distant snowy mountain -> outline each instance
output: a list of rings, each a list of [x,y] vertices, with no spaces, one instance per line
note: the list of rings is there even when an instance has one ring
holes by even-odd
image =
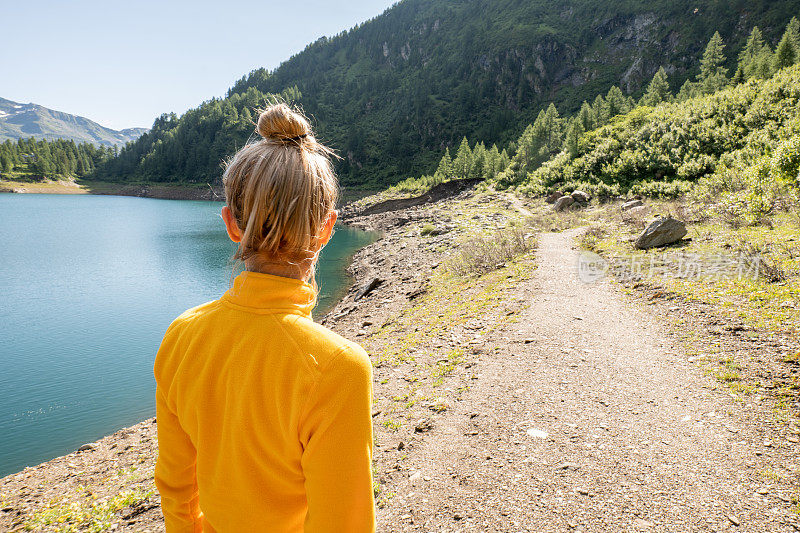
[[[34,103],[23,104],[0,98],[0,142],[9,139],[13,140],[32,137],[49,140],[60,139],[71,139],[77,142],[89,142],[98,145],[123,145],[128,142],[136,139],[148,130],[144,128],[128,128],[119,131],[104,127],[86,118],[58,111],[52,110]]]

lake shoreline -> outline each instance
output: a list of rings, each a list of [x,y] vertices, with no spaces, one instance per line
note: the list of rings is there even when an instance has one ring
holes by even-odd
[[[225,201],[224,189],[222,185],[147,182],[135,183],[127,183],[68,179],[37,181],[27,181],[5,180],[0,177],[0,193],[19,194],[63,194],[67,195],[80,194],[124,196],[172,200]],[[372,189],[353,189],[342,187],[342,196],[340,200],[344,205],[377,192]]]
[[[222,186],[177,184],[173,183],[125,183],[68,179],[59,180],[25,181],[0,180],[0,193],[31,194],[84,194],[126,196],[178,200],[224,201],[224,191]]]

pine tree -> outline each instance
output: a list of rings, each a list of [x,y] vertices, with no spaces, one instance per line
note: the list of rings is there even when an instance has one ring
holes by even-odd
[[[478,179],[485,179],[486,177],[484,171],[486,164],[487,151],[483,142],[478,142],[472,152],[472,160],[468,176],[469,178]]]
[[[755,67],[754,76],[761,79],[766,79],[771,77],[774,73],[774,54],[770,51],[768,46],[765,46],[765,48],[756,60]]]
[[[794,16],[787,26],[782,38],[777,47],[774,56],[774,70],[776,71],[794,64],[798,61],[800,53],[800,30],[798,21]]]
[[[612,86],[607,93],[605,100],[605,110],[604,114],[609,120],[615,116],[627,112],[629,106],[627,101],[620,88],[616,86]]]
[[[452,163],[452,172],[457,179],[466,179],[468,176],[472,161],[472,152],[470,148],[469,143],[466,137],[463,137],[455,158]]]
[[[580,119],[575,119],[571,120],[567,130],[564,147],[571,159],[577,157],[579,150],[580,139],[584,132]]]
[[[708,44],[704,52],[701,62],[700,74],[698,78],[701,90],[705,95],[716,91],[727,85],[727,70],[724,66],[725,59],[724,50],[725,46],[719,32],[715,32]]]
[[[595,128],[599,127],[607,123],[610,117],[606,116],[606,108],[605,101],[602,95],[598,94],[594,101],[592,105],[593,114],[595,119]]]
[[[440,181],[440,182],[450,178],[452,173],[452,159],[448,148],[446,148],[445,153],[440,162],[434,175],[436,179]]]
[[[794,45],[796,50],[800,51],[800,21],[794,16],[787,25],[785,32],[785,34],[788,34]]]
[[[588,102],[584,101],[579,112],[579,119],[584,130],[585,131],[590,131],[596,127],[596,120],[591,106]]]
[[[758,61],[766,46],[760,29],[756,26],[752,30],[744,47],[739,55],[738,61],[737,76],[740,69],[744,79],[748,79],[756,75],[758,68]]]
[[[737,85],[742,83],[747,80],[746,79],[744,75],[744,72],[741,66],[739,67],[738,67],[734,75],[731,80],[731,84]]]
[[[654,106],[662,102],[668,101],[671,97],[669,86],[666,73],[662,67],[660,67],[654,76],[640,102],[641,105]]]
[[[499,172],[503,170],[504,166],[502,161],[496,144],[493,144],[491,148],[487,152],[486,160],[485,161],[484,176],[488,179],[494,178]]]
[[[689,80],[686,80],[676,96],[676,101],[683,101],[687,99],[692,98],[699,95],[699,84],[696,83]]]

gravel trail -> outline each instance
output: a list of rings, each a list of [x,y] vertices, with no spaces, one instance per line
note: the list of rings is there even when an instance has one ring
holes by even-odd
[[[396,486],[397,493],[379,515],[379,531],[676,531],[724,531],[779,532],[800,530],[787,473],[797,470],[797,446],[772,439],[770,411],[761,405],[734,400],[726,389],[688,358],[653,310],[623,296],[613,282],[602,280],[588,285],[576,277],[578,253],[573,240],[580,230],[541,235],[535,276],[520,286],[518,295],[531,303],[517,323],[488,336],[477,364],[477,377],[470,390],[408,456],[408,478]]]

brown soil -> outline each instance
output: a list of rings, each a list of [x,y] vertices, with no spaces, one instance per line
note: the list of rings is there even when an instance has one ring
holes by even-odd
[[[454,196],[463,191],[468,190],[483,180],[479,178],[471,179],[454,180],[438,184],[421,195],[409,198],[393,199],[383,201],[373,204],[358,212],[358,216],[365,216],[401,210],[439,201]]]
[[[463,193],[457,198],[369,216],[348,216],[348,223],[383,231],[383,238],[355,254],[352,268],[355,286],[321,322],[366,346],[375,366],[376,495],[379,531],[798,531],[798,454],[796,425],[776,421],[769,389],[740,398],[706,372],[701,357],[689,357],[685,336],[691,328],[695,340],[717,342],[721,338],[765,361],[778,352],[768,344],[740,345],[741,331],[706,332],[706,320],[678,321],[676,314],[694,316],[690,306],[653,298],[644,290],[631,299],[610,279],[587,285],[575,279],[575,231],[541,234],[536,253],[497,265],[498,269],[483,276],[453,277],[445,270],[460,241],[470,234],[496,232],[529,214],[519,200],[504,195]],[[149,495],[156,449],[154,423],[147,421],[96,442],[93,450],[76,452],[0,480],[0,530],[22,529],[33,518],[57,507],[53,500],[84,502],[111,496],[123,489],[140,491],[136,503],[116,511],[110,523],[118,531],[164,531],[156,494]],[[368,295],[356,298],[375,277],[382,281]],[[423,236],[420,229],[433,224],[438,234]]]

